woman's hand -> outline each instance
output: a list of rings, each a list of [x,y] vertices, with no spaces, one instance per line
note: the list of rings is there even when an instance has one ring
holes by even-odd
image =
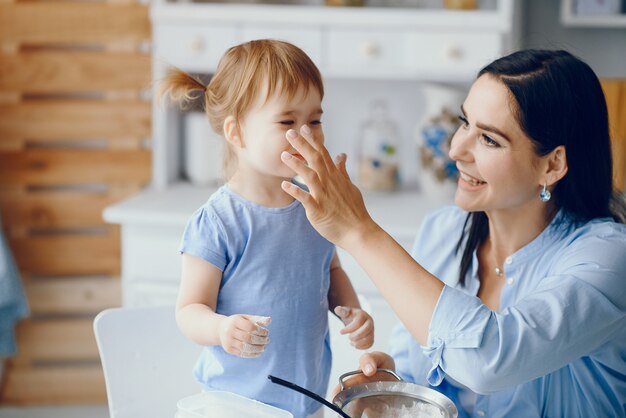
[[[308,219],[317,231],[327,239],[340,247],[345,248],[352,242],[358,242],[361,236],[369,230],[377,227],[366,210],[361,193],[351,181],[345,167],[346,158],[345,154],[340,155],[335,163],[321,141],[316,141],[308,127],[304,124],[300,130],[300,135],[294,130],[287,131],[286,136],[291,145],[302,155],[306,163],[286,152],[282,153],[281,157],[283,162],[301,176],[309,189],[308,193],[295,185],[286,181],[282,183],[283,190],[302,203],[305,208]]]
[[[372,317],[362,309],[339,306],[334,309],[334,312],[344,324],[346,326],[340,330],[340,334],[349,334],[350,344],[356,348],[364,350],[369,348],[373,345],[374,339],[374,323]]]
[[[230,354],[244,358],[255,358],[260,356],[264,351],[266,346],[269,342],[268,331],[265,327],[271,322],[271,318],[259,316],[238,314],[229,316],[223,318],[219,326],[219,336],[221,344],[225,351]]]
[[[390,375],[387,373],[376,374],[376,369],[389,369],[395,371],[395,363],[392,357],[385,353],[381,352],[370,352],[362,355],[359,360],[359,369],[364,373],[352,376],[345,380],[344,381],[344,389],[354,386],[371,382],[385,380],[390,380]],[[330,394],[332,400],[341,390],[340,385],[337,385]]]

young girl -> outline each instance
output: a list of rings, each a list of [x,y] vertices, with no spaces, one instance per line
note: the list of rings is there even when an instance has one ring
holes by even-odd
[[[289,411],[297,418],[323,415],[319,403],[268,381],[267,374],[274,374],[324,396],[327,390],[331,361],[327,310],[332,311],[347,325],[342,331],[356,348],[367,349],[373,344],[374,328],[372,318],[362,310],[348,277],[341,267],[334,246],[315,231],[308,222],[302,205],[280,189],[282,181],[292,179],[296,174],[281,162],[280,155],[286,151],[301,159],[284,137],[288,129],[303,126],[321,143],[324,139],[321,125],[323,86],[320,73],[308,56],[298,48],[288,43],[270,40],[257,40],[233,47],[225,53],[208,87],[177,69],[164,79],[160,92],[179,102],[191,99],[197,91],[203,96],[208,117],[213,129],[225,138],[227,145],[225,169],[228,180],[189,220],[182,239],[182,276],[177,305],[177,321],[182,332],[193,341],[205,347],[193,373],[205,389],[230,391]]]

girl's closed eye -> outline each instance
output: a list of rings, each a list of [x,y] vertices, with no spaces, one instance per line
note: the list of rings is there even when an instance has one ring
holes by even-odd
[[[292,125],[296,122],[293,120],[282,120],[278,122],[280,123],[278,124],[285,125]]]
[[[309,121],[309,125],[318,126],[322,124],[322,121],[320,120],[314,120],[310,122]]]
[[[469,123],[466,117],[462,115],[459,115],[458,118],[461,122],[463,127],[466,128],[469,126]]]

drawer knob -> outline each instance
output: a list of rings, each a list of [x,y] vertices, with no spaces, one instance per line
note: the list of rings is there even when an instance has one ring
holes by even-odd
[[[454,60],[458,60],[462,58],[463,53],[462,49],[456,46],[448,46],[445,51],[445,56],[450,59]]]
[[[193,53],[200,53],[204,51],[206,47],[205,43],[202,37],[198,36],[194,38],[193,38],[190,43],[189,45],[190,49]]]
[[[363,56],[369,59],[373,59],[378,57],[381,53],[381,49],[379,45],[375,42],[371,41],[366,41],[361,44],[361,48],[360,49]]]

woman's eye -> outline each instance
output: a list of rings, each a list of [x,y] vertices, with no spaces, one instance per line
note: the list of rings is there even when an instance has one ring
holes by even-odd
[[[469,126],[469,123],[467,119],[463,115],[459,115],[458,117],[459,121],[461,121],[463,127],[466,128]]]
[[[290,125],[294,124],[294,121],[292,120],[285,120],[278,122],[283,125]]]
[[[492,147],[497,147],[501,146],[497,142],[487,135],[486,134],[482,134],[481,137],[481,139],[487,146]]]
[[[314,120],[309,123],[311,125],[321,125],[322,123],[322,121],[320,120]]]

